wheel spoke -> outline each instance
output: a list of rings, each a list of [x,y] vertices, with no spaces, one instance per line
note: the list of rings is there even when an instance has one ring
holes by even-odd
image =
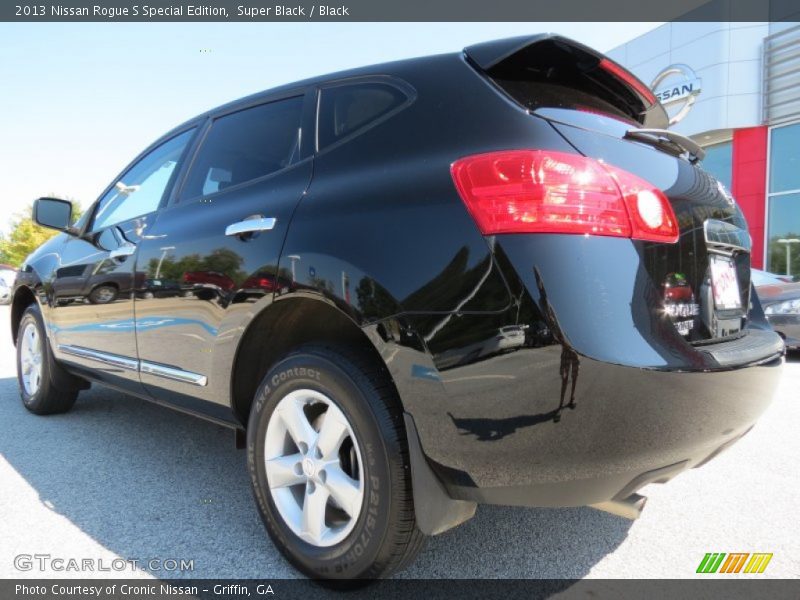
[[[348,432],[346,419],[339,409],[331,405],[326,412],[322,423],[317,441],[317,447],[320,451],[323,459],[335,457],[343,440],[347,437]]]
[[[302,483],[306,480],[301,471],[299,475],[295,469],[304,457],[300,453],[274,458],[266,461],[266,472],[270,488],[277,488],[295,485]]]
[[[358,440],[346,414],[334,401],[319,390],[303,388],[291,391],[279,400],[267,425],[262,458],[266,476],[265,482],[279,515],[294,534],[306,542],[318,547],[328,547],[339,543],[353,532],[363,506],[365,493]],[[355,479],[349,475],[350,469],[344,470],[339,457],[343,450],[343,444],[351,445],[349,457],[356,465],[353,471]],[[287,442],[289,438],[298,449],[293,449]]]
[[[22,379],[24,389],[28,394],[32,394],[36,393],[41,384],[42,378],[42,341],[35,324],[29,322],[20,337],[20,361],[19,368]]]
[[[303,530],[311,540],[313,542],[318,545],[321,543],[323,537],[327,530],[325,523],[325,511],[329,496],[329,491],[322,486],[316,486],[312,483],[307,484],[303,507]]]
[[[300,402],[291,402],[279,408],[282,421],[286,426],[290,436],[295,444],[299,449],[302,442],[308,449],[316,439],[317,435],[308,420],[304,412]]]
[[[325,485],[329,490],[331,495],[338,504],[349,516],[354,517],[358,515],[360,508],[362,495],[358,482],[347,475],[338,465],[330,464],[325,468],[326,476]]]

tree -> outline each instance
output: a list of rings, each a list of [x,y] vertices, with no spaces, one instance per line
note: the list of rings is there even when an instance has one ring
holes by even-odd
[[[800,232],[794,232],[790,231],[780,235],[776,235],[769,239],[769,271],[773,273],[796,276],[800,271],[800,243],[795,243],[787,244],[778,242],[779,239],[800,239]],[[789,267],[791,267],[791,273],[789,273]]]
[[[40,245],[57,234],[57,231],[41,227],[35,224],[31,217],[31,209],[27,209],[13,216],[11,220],[10,234],[0,236],[0,263],[5,263],[18,268],[27,256]],[[73,222],[80,217],[81,211],[77,203],[73,202]]]

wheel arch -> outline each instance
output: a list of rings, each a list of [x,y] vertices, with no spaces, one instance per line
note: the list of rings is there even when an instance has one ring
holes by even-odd
[[[23,285],[16,288],[11,304],[10,319],[11,334],[14,345],[17,343],[17,336],[20,322],[25,311],[30,305],[36,303],[37,299],[36,294],[27,286]]]
[[[243,334],[236,351],[230,383],[230,396],[231,408],[238,421],[246,428],[250,408],[257,388],[268,369],[283,356],[296,347],[310,342],[350,347],[356,350],[380,366],[393,387],[396,397],[400,403],[398,389],[378,349],[356,320],[328,299],[315,295],[287,296],[275,301],[254,317]]]

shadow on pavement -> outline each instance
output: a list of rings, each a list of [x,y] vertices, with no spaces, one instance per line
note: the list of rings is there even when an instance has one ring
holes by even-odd
[[[193,558],[196,570],[183,574],[188,577],[214,578],[293,577],[297,575],[271,544],[257,514],[245,473],[245,453],[234,448],[232,431],[98,386],[82,394],[70,414],[39,418],[25,411],[18,399],[16,378],[0,379],[0,453],[39,495],[39,499],[106,548],[124,558]],[[419,578],[580,578],[625,540],[631,522],[587,508],[561,509],[529,509],[486,506],[479,508],[476,518],[462,526],[430,540],[416,562],[401,576]],[[69,541],[55,535],[51,552],[69,554]]]

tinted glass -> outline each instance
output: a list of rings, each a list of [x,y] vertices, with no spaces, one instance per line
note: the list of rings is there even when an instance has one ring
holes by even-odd
[[[36,206],[36,221],[41,225],[59,228],[65,228],[70,225],[71,213],[71,205],[67,202],[60,201],[55,199],[42,198],[37,201]]]
[[[767,270],[773,273],[792,275],[800,274],[800,193],[770,197],[769,203],[768,249],[767,262]],[[787,261],[787,251],[790,255]]]
[[[403,92],[391,85],[379,83],[366,83],[339,86],[322,90],[320,105],[318,141],[320,149],[332,144],[347,136],[369,125],[404,103],[408,98]]]
[[[800,190],[800,123],[787,126],[774,128],[771,133],[770,160],[770,192],[779,192],[791,190]]]
[[[250,108],[219,118],[214,121],[196,156],[180,198],[192,198],[217,192],[229,187],[259,178],[287,167],[298,160],[303,97],[299,96]]]
[[[547,107],[594,111],[643,123],[647,114],[647,105],[635,89],[636,85],[626,81],[611,69],[600,68],[596,57],[574,46],[558,41],[542,41],[515,52],[500,61],[489,69],[488,76],[517,102],[532,111]],[[653,124],[663,119],[657,116]]]
[[[150,213],[157,210],[168,184],[182,153],[195,130],[189,130],[167,141],[149,153],[126,172],[102,198],[95,213],[92,229],[94,231]]]
[[[705,147],[706,156],[702,162],[702,167],[711,174],[729,190],[731,189],[732,169],[732,142],[725,142]]]

